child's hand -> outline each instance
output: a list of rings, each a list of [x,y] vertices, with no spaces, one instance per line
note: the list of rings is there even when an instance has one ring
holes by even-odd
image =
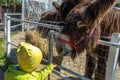
[[[56,66],[57,68],[57,64],[53,64],[54,69]]]

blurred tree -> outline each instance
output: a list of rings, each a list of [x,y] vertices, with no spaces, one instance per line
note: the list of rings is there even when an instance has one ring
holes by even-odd
[[[6,5],[4,4],[13,5],[21,5],[21,1],[19,0],[1,0],[0,3],[0,5]]]
[[[5,8],[5,12],[12,12],[10,11],[15,12],[17,12],[15,11],[20,12],[21,12],[21,5],[22,1],[18,0],[1,0],[0,3],[0,7],[1,5],[4,10]]]

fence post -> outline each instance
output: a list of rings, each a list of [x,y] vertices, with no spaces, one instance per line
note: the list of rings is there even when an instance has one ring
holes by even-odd
[[[118,48],[111,46],[110,47],[109,51],[108,62],[106,72],[106,80],[115,80],[116,70],[117,64],[119,53],[119,48]],[[111,42],[117,43],[120,44],[120,34],[119,33],[116,33],[112,34],[111,38]]]
[[[25,0],[22,0],[22,17],[21,15],[23,21],[24,19],[25,21]],[[24,31],[24,27],[25,23],[22,22],[22,31]]]
[[[50,31],[49,38],[49,50],[48,59],[49,63],[52,63],[53,55],[53,35],[54,31]],[[48,80],[50,80],[50,74],[48,77]]]
[[[5,12],[4,17],[4,35],[6,39],[6,34],[7,22],[7,14]]]
[[[54,31],[50,31],[49,38],[49,54],[48,58],[49,56],[48,60],[49,58],[49,63],[52,63],[52,59],[53,49],[53,43],[54,39],[53,41],[53,35]]]
[[[8,42],[11,42],[11,27],[10,29],[11,25],[11,21],[9,16],[8,15],[6,22],[6,43],[7,47],[6,45],[6,51],[7,51],[6,55],[9,59],[10,55],[11,49],[11,44]]]

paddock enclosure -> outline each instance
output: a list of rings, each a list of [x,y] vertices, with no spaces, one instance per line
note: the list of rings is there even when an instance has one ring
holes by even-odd
[[[42,28],[42,29],[38,36],[35,40],[39,39],[37,40],[41,40],[41,42],[40,44],[44,46],[42,47],[45,54],[48,54],[48,59],[47,61],[50,63],[55,60],[53,60],[54,52],[55,54],[57,53],[55,49],[55,44],[54,35],[58,35],[59,33],[60,28],[64,26],[59,26],[60,22],[46,21],[42,22],[38,22],[40,19],[40,14],[45,11],[49,10],[48,8],[52,9],[52,8],[48,6],[51,6],[49,2],[47,4],[43,4],[39,3],[35,6],[35,5],[37,2],[37,0],[36,1],[32,0],[24,0],[26,1],[22,4],[26,4],[26,8],[24,7],[23,6],[22,19],[13,18],[10,14],[6,14],[4,15],[5,23],[5,31],[6,47],[7,57],[11,58],[11,55],[14,62],[14,58],[16,59],[16,57],[14,57],[13,56],[15,56],[15,53],[12,53],[13,48],[14,50],[21,41],[25,41],[25,36],[26,32],[30,31],[32,32],[36,32],[36,29],[38,25]],[[60,72],[56,71],[52,72],[55,74],[51,74],[46,80],[91,80],[88,78],[84,77],[86,60],[86,51],[83,52],[85,53],[83,53],[77,57],[74,61],[68,56],[63,57],[63,61],[62,61],[61,65],[58,65],[58,68],[61,68],[61,70]],[[101,45],[99,54],[100,53],[99,57],[103,57],[106,61],[107,65],[106,74],[106,80],[120,80],[120,67],[119,67],[117,62],[119,53],[120,43],[119,38],[120,40],[120,35],[119,33],[115,33],[109,38],[111,38],[111,42],[103,41],[99,40],[99,41]],[[21,26],[18,24],[19,25],[18,27],[22,27],[22,30],[18,31],[20,32],[14,35],[16,36],[12,37],[11,36],[12,31],[11,29],[17,26],[15,25],[11,25],[12,20],[13,21],[20,22],[21,24]],[[45,28],[46,28],[51,31],[47,33],[47,29],[46,32],[44,32],[43,32]],[[49,34],[48,35],[47,37],[44,37],[45,33]],[[104,56],[107,56],[108,55],[108,59],[107,60]],[[109,55],[107,53],[106,55],[102,53],[106,53],[109,52]],[[39,6],[41,9],[36,8]],[[93,74],[93,78],[94,80],[94,76]],[[33,4],[34,6],[34,7],[32,6]],[[44,66],[43,64],[42,68]],[[41,64],[40,67],[41,69]],[[101,55],[105,55],[103,56]],[[44,60],[46,61],[46,59]],[[30,8],[32,9],[29,9]],[[40,39],[39,38],[40,36]],[[108,47],[105,47],[106,46]],[[45,49],[47,50],[44,50]],[[102,64],[102,61],[101,62]],[[103,67],[104,69],[104,66]]]

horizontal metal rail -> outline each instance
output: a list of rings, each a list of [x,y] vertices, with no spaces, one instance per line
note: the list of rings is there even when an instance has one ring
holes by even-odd
[[[60,73],[59,71],[53,70],[53,73],[58,76],[65,80],[66,80],[66,76]]]
[[[57,67],[73,75],[78,77],[83,80],[91,80],[83,76],[78,74],[79,73],[76,73],[73,71],[62,66],[58,65],[57,66]]]
[[[5,13],[9,16],[16,15],[22,15],[22,13]]]
[[[23,20],[15,18],[9,18],[13,21],[20,22],[28,23],[32,24],[41,25],[48,28],[56,29],[60,29],[60,26],[56,25],[53,25],[45,23],[34,22],[34,21]]]
[[[65,22],[63,21],[58,22],[54,21],[50,21],[46,20],[48,21],[44,20],[41,20],[38,22],[43,23],[52,24],[60,26],[62,25],[63,27],[65,24]]]
[[[57,75],[63,79],[66,80],[65,76],[66,78],[66,76],[62,74],[58,71],[57,72],[54,68],[53,73]],[[50,62],[48,60],[43,58],[42,60],[48,63]]]
[[[11,42],[7,42],[10,44],[16,47],[18,46],[18,44]]]
[[[91,80],[87,78],[81,75],[80,75],[77,73],[71,70],[59,65],[57,65],[57,67],[73,75],[78,77],[83,80]],[[49,62],[45,59],[42,60],[48,63]]]
[[[120,7],[115,7],[113,8],[120,9]]]
[[[16,28],[14,27],[22,26],[22,24],[16,24],[18,25],[11,26],[11,28]]]
[[[58,71],[54,69],[53,72],[55,74],[65,80],[66,80],[66,77],[68,77],[62,74]],[[49,61],[43,58],[42,60],[48,63],[49,63]],[[57,66],[58,68],[58,65]]]
[[[111,42],[103,41],[104,40],[99,40],[100,44],[107,46],[112,46],[118,48],[120,48],[120,44]]]

